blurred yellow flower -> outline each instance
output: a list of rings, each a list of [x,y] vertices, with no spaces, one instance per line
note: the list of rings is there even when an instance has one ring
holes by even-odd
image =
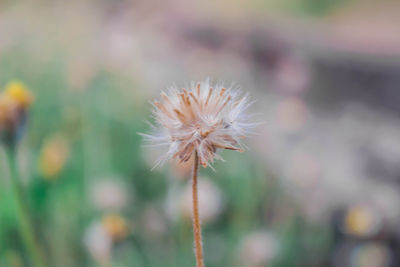
[[[45,178],[50,179],[54,179],[63,169],[68,158],[69,152],[69,146],[66,138],[61,135],[57,135],[47,140],[42,148],[39,160],[39,168],[41,173]]]
[[[6,97],[8,97],[14,101],[15,101],[18,106],[18,107],[26,109],[27,108],[31,105],[34,99],[33,95],[22,82],[18,81],[10,81],[6,86],[5,91],[4,93]]]
[[[33,96],[32,94],[23,83],[16,81],[12,81],[7,85],[5,89],[0,95],[0,139],[6,146],[13,147],[21,136],[22,136],[26,120],[28,107],[30,106],[33,100]]]
[[[374,211],[364,206],[353,206],[348,212],[345,218],[345,228],[347,232],[353,235],[360,236],[367,236],[372,235],[378,231],[380,226],[380,221],[377,215]]]
[[[102,223],[106,231],[112,239],[114,241],[118,241],[123,239],[127,236],[129,232],[128,227],[126,220],[119,215],[117,214],[110,214],[108,215],[107,215],[103,218]]]

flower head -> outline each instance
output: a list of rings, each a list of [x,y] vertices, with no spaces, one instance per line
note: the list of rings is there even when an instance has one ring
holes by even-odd
[[[7,84],[6,88],[4,93],[6,97],[8,97],[16,103],[18,107],[22,108],[20,109],[25,109],[29,107],[33,101],[33,96],[32,94],[27,88],[24,84],[18,81],[11,81],[11,82]]]
[[[69,153],[69,145],[67,140],[64,136],[60,135],[55,136],[50,138],[46,140],[44,145],[41,151],[39,161],[39,167],[40,171],[44,178],[51,180],[56,178],[60,174],[64,167],[67,161]]]
[[[117,214],[108,214],[102,219],[103,226],[113,241],[118,241],[124,239],[129,233],[129,229],[128,224],[124,218]]]
[[[185,162],[189,160],[195,152],[197,153],[201,164],[205,167],[216,159],[223,159],[216,152],[218,148],[240,151],[244,151],[240,141],[245,138],[257,124],[249,122],[250,117],[243,112],[249,107],[248,95],[241,96],[240,91],[236,88],[226,88],[221,84],[212,84],[207,80],[197,83],[192,82],[188,89],[183,88],[179,90],[176,88],[170,88],[169,93],[161,92],[162,102],[154,101],[153,105],[154,107],[153,113],[158,129],[152,134],[143,134],[147,141],[154,145],[164,145],[169,146],[168,152],[158,161],[157,165],[164,162],[167,158],[176,158],[181,162]]]
[[[0,95],[0,139],[8,146],[13,146],[19,138],[23,132],[27,115],[27,111],[31,104],[33,100],[33,95],[21,82],[13,81],[8,84],[5,89]]]

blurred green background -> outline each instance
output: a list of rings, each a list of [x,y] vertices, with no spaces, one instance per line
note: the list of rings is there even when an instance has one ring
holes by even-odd
[[[202,217],[206,266],[277,266],[388,267],[400,265],[400,193],[399,189],[400,167],[400,75],[400,36],[398,32],[400,5],[396,0],[331,0],[205,1],[194,3],[180,0],[162,1],[49,1],[45,0],[15,1],[0,1],[0,87],[15,79],[22,82],[35,94],[35,101],[29,112],[28,126],[18,148],[18,164],[37,232],[51,266],[194,266],[193,240],[190,213],[190,164],[180,165],[173,162],[151,171],[160,152],[143,146],[141,137],[136,133],[150,130],[145,120],[150,120],[150,100],[158,97],[160,91],[173,84],[181,85],[209,77],[215,80],[235,81],[256,100],[252,109],[264,123],[248,141],[249,150],[244,153],[221,152],[226,161],[214,164],[216,171],[200,169],[200,212]],[[20,237],[4,151],[0,149],[0,267],[30,266],[30,261]]]

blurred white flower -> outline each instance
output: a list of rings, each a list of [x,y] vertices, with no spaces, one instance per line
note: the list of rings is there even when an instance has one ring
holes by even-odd
[[[224,207],[223,203],[223,199],[221,191],[215,184],[208,179],[202,177],[199,179],[198,188],[199,206],[200,214],[200,218],[204,223],[209,222],[216,220],[221,213]],[[192,216],[192,212],[193,208],[192,203],[192,189],[190,184],[188,184],[185,189],[181,197],[180,205],[182,214],[184,217],[190,219]]]
[[[128,201],[128,193],[126,188],[122,181],[114,179],[97,180],[91,184],[89,194],[90,194],[90,198],[92,202],[98,209],[112,211],[117,211],[123,209],[126,205]]]
[[[224,209],[223,195],[220,189],[210,180],[204,177],[200,177],[198,182],[199,209],[201,221],[205,223],[207,222],[211,222],[217,219]],[[166,201],[166,208],[168,217],[173,221],[181,217],[190,221],[192,217],[192,199],[191,186],[189,183],[183,190],[176,188],[171,188]]]
[[[292,181],[300,188],[306,190],[315,186],[319,179],[321,175],[321,165],[317,157],[313,156],[313,155],[304,151],[299,151],[298,153],[294,152],[292,159],[288,159],[287,170],[288,174],[287,174],[291,181]]]
[[[382,226],[382,219],[380,215],[376,209],[368,205],[354,205],[348,210],[343,223],[343,230],[347,233],[356,236],[365,237],[369,237],[376,234],[381,230]]]
[[[302,58],[294,56],[286,56],[279,60],[275,72],[276,86],[281,90],[291,93],[302,93],[309,86],[310,80],[312,74],[309,68]]]
[[[382,215],[386,225],[392,228],[397,229],[400,222],[400,211],[399,207],[400,199],[400,194],[397,189],[392,187],[389,185],[379,185],[381,186],[374,187],[373,191],[371,195],[374,205],[379,211]]]
[[[280,128],[283,132],[288,134],[297,132],[303,129],[307,121],[309,114],[308,108],[305,103],[301,98],[295,97],[292,97],[285,99],[278,104],[276,112],[276,118]]]
[[[110,259],[110,255],[112,247],[112,238],[108,233],[104,226],[101,222],[96,222],[89,226],[85,233],[84,238],[84,243],[88,251],[93,258],[97,261],[104,264],[108,263]]]
[[[388,267],[392,260],[392,256],[390,251],[386,245],[376,242],[370,243],[361,245],[354,248],[351,254],[350,261],[350,266],[359,267]]]
[[[154,207],[150,206],[144,210],[144,214],[141,220],[143,230],[144,229],[146,236],[152,238],[156,239],[162,236],[167,230],[166,221],[165,223],[165,218],[161,212]]]
[[[242,263],[242,266],[251,267],[259,267],[267,265],[268,263],[276,257],[279,251],[279,242],[276,236],[272,233],[264,231],[255,232],[245,237],[240,244],[240,259]]]

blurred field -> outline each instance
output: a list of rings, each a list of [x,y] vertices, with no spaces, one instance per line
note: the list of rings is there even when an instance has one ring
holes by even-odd
[[[160,151],[144,147],[138,133],[150,130],[145,120],[150,120],[150,100],[158,97],[160,91],[175,83],[179,86],[209,77],[215,80],[235,81],[257,101],[252,109],[264,123],[247,142],[249,150],[244,153],[221,152],[227,162],[217,162],[213,167],[217,170],[200,169],[200,209],[202,214],[206,266],[345,267],[400,267],[400,119],[400,36],[398,32],[400,6],[397,1],[357,0],[346,1],[316,0],[189,2],[177,0],[158,3],[153,1],[7,1],[0,2],[0,89],[14,79],[22,82],[34,93],[35,101],[30,110],[27,127],[18,149],[18,161],[36,230],[51,266],[194,266],[190,202],[190,165],[179,165],[173,162],[151,171]],[[0,267],[31,266],[20,237],[4,151],[0,149]]]

